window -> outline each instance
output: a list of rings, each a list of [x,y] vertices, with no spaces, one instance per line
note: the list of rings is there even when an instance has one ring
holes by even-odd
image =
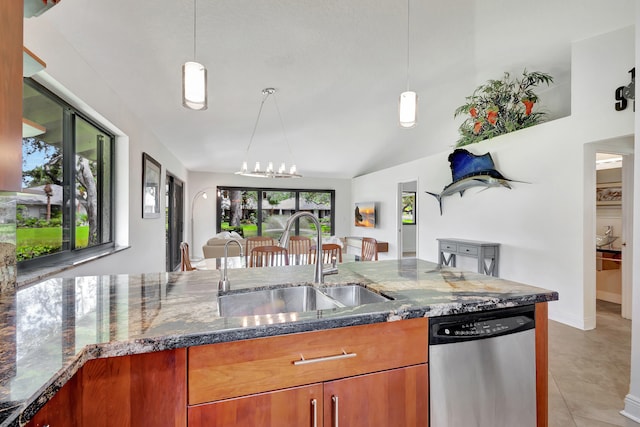
[[[402,224],[416,224],[416,192],[411,192],[403,191],[402,198]]]
[[[72,257],[81,252],[113,243],[112,219],[113,205],[113,154],[114,136],[109,133],[43,87],[31,79],[24,79],[23,92],[23,143],[22,190],[17,196],[17,259],[23,265],[40,263],[45,255],[49,261],[53,258]]]
[[[269,189],[235,187],[218,187],[217,231],[236,231],[244,237],[258,236],[259,235],[279,238],[283,232],[286,221],[294,212],[301,211],[311,212],[318,218],[321,225],[323,237],[333,235],[335,224],[335,190]],[[315,224],[308,218],[303,217],[297,220],[292,234],[314,237],[316,233]]]

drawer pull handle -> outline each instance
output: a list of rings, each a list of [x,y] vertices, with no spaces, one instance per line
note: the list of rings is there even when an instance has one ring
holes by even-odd
[[[333,409],[333,427],[339,427],[338,424],[339,424],[338,413],[339,397],[334,395],[333,397],[332,395]]]
[[[314,363],[330,361],[351,358],[356,357],[358,353],[348,353],[343,349],[341,354],[321,357],[309,359],[305,359],[303,355],[300,353],[301,360],[292,361],[294,365],[302,365]]]
[[[311,400],[311,404],[313,416],[313,422],[312,427],[318,427],[317,424],[317,401],[315,398]]]

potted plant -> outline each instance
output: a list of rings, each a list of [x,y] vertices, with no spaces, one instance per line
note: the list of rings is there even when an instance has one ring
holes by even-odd
[[[548,85],[553,82],[553,78],[548,74],[540,72],[528,72],[524,69],[521,79],[516,78],[512,79],[509,73],[505,72],[502,80],[490,80],[485,84],[478,87],[471,96],[466,97],[466,103],[455,110],[454,117],[461,115],[468,115],[464,122],[459,127],[460,137],[456,144],[457,148],[537,124],[542,122],[546,113],[542,111],[532,111],[538,99],[533,89],[540,84],[544,83]]]

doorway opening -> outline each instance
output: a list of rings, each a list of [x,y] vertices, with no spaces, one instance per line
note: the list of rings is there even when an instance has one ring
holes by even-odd
[[[584,307],[585,329],[592,329],[596,327],[596,315],[597,303],[602,301],[617,305],[622,318],[630,319],[632,303],[632,264],[624,261],[631,259],[627,243],[632,241],[633,195],[633,136],[584,145],[587,176],[585,176],[585,206],[591,206],[585,209],[585,238]]]
[[[398,186],[397,202],[398,210],[397,216],[398,230],[397,245],[398,249],[398,258],[412,258],[417,257],[418,239],[417,192],[417,180],[397,184]]]
[[[184,183],[180,180],[168,172],[166,178],[166,206],[165,219],[166,241],[166,271],[174,271],[179,268],[180,260],[180,244],[183,239],[184,217]]]

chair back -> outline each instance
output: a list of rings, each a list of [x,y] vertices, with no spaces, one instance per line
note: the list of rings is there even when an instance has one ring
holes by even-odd
[[[279,246],[271,245],[265,246],[258,246],[252,249],[249,259],[248,267],[265,267],[289,265],[289,255],[287,249]]]
[[[322,244],[322,260],[323,264],[332,264],[335,258],[338,263],[342,263],[342,247],[337,244],[330,243],[328,244]]]
[[[180,242],[180,252],[181,256],[180,269],[182,271],[192,271],[197,269],[190,264],[189,246],[188,243],[184,242]]]
[[[288,244],[288,249],[290,260],[293,265],[300,265],[307,264],[311,263],[311,239],[307,237],[303,236],[290,236]]]
[[[248,261],[253,249],[260,246],[274,246],[278,244],[273,238],[265,236],[254,236],[246,238],[245,245],[245,255],[248,266]]]
[[[362,239],[362,244],[361,261],[374,261],[372,260],[378,261],[377,239],[364,237]]]

